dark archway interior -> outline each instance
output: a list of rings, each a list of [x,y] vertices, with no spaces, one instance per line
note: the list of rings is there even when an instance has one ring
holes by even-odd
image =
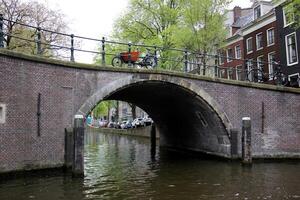
[[[143,82],[127,86],[116,91],[106,98],[106,100],[119,100],[129,102],[134,104],[146,111],[155,122],[160,134],[160,144],[163,146],[167,146],[175,148],[194,150],[227,157],[230,155],[228,134],[221,120],[213,109],[200,97],[193,92],[189,91],[182,87],[177,85],[163,82]]]

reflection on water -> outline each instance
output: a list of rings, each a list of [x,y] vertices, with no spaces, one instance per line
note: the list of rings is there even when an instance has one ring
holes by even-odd
[[[19,200],[28,199],[40,199],[44,200],[65,199],[122,199],[185,199],[275,199],[300,199],[300,162],[270,163],[255,163],[252,168],[242,167],[238,162],[220,161],[192,156],[174,151],[169,151],[157,148],[155,156],[151,155],[151,147],[148,139],[127,136],[111,135],[90,132],[86,134],[85,159],[85,179],[72,179],[71,177],[62,175],[26,177],[15,180],[6,181],[0,184],[0,200],[13,199]]]

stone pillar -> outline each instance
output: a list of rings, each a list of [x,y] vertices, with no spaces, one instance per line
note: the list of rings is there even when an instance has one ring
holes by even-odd
[[[84,175],[84,119],[83,115],[75,115],[74,124],[74,150],[72,168],[72,172],[73,176],[78,177],[83,177]]]
[[[252,164],[252,160],[251,143],[251,121],[250,117],[245,117],[243,118],[242,119],[242,163],[245,164]]]
[[[231,138],[230,136],[231,146],[231,158],[233,159],[237,159],[238,157],[238,130],[234,129],[232,129],[230,130]]]

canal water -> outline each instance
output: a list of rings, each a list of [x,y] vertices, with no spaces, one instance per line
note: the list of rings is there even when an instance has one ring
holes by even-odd
[[[245,200],[249,199],[300,199],[300,162],[255,162],[252,167],[242,167],[239,162],[233,162],[202,157],[165,149],[156,148],[155,156],[148,139],[90,132],[85,137],[85,179],[73,179],[69,176],[65,176],[61,174],[33,175],[13,180],[0,181],[0,200],[22,200],[28,199],[51,200],[60,199],[64,200],[95,199],[112,199],[129,200],[133,199],[144,200],[176,200],[217,199],[224,200],[241,199]]]

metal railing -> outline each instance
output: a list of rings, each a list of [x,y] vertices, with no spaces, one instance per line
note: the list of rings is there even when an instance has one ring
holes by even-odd
[[[128,67],[132,67],[136,64],[131,61],[131,52],[141,50],[150,49],[153,53],[156,65],[154,66],[161,68],[166,68],[170,70],[180,70],[187,73],[191,73],[214,77],[245,81],[245,80],[249,81],[262,82],[249,79],[249,71],[256,68],[272,65],[273,66],[278,64],[274,62],[262,62],[225,56],[221,54],[207,54],[199,53],[185,49],[169,48],[160,47],[160,46],[129,43],[106,40],[105,37],[98,39],[80,36],[72,34],[67,34],[53,31],[23,23],[6,19],[0,13],[0,48],[10,48],[6,42],[9,37],[19,41],[28,42],[33,49],[34,47],[33,53],[39,55],[44,55],[46,50],[49,50],[51,55],[48,57],[53,57],[57,59],[67,59],[72,62],[75,62],[75,52],[82,52],[96,55],[96,59],[103,65],[110,63],[112,58],[118,54],[118,53],[126,51],[128,54]],[[21,27],[25,27],[28,31],[33,33],[29,38],[11,33],[4,28],[5,22],[11,22]],[[97,50],[84,49],[80,48],[76,41],[81,42],[95,42],[99,49]],[[224,65],[219,62],[224,59],[234,61],[239,61],[240,65],[237,67],[221,67]],[[54,41],[49,42],[44,38],[48,34],[54,34],[63,38],[61,44]],[[263,73],[265,76],[269,76],[268,80],[271,80],[272,74]],[[54,54],[53,51],[61,52]],[[268,83],[272,81],[264,81]],[[165,54],[170,54],[166,56]]]

